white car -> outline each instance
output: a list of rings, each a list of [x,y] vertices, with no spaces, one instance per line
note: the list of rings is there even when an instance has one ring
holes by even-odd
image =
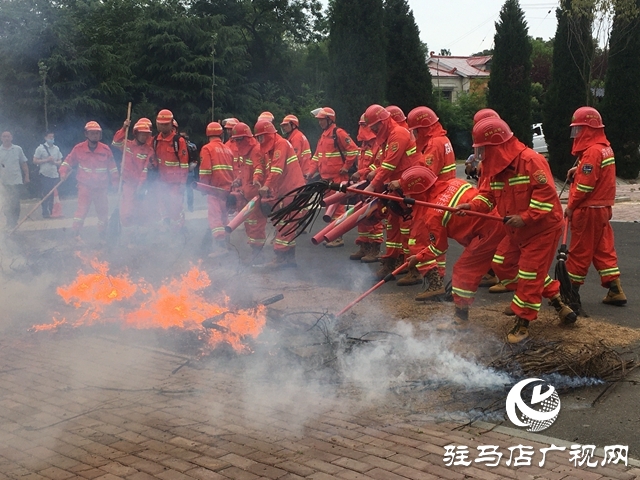
[[[532,125],[533,140],[533,149],[537,152],[544,155],[548,153],[547,145],[546,143],[544,134],[541,123],[537,123]]]

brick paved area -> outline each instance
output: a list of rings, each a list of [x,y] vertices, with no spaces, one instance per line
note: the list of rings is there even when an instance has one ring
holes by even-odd
[[[323,479],[336,478],[347,480],[371,479],[382,480],[461,478],[628,479],[640,477],[640,469],[613,465],[595,469],[574,468],[569,462],[567,452],[552,452],[543,468],[539,468],[537,455],[532,466],[506,467],[504,459],[498,468],[475,463],[468,467],[446,467],[443,462],[444,444],[467,445],[473,452],[478,445],[497,445],[508,455],[507,447],[523,444],[539,448],[550,446],[478,427],[470,428],[448,423],[409,423],[399,415],[394,421],[380,422],[370,416],[358,413],[358,404],[346,398],[326,403],[320,398],[308,405],[274,404],[258,388],[247,391],[241,377],[219,370],[214,362],[201,369],[185,368],[171,374],[185,359],[169,352],[141,347],[124,339],[60,333],[4,337],[0,342],[0,479],[59,480],[76,479],[183,480]]]

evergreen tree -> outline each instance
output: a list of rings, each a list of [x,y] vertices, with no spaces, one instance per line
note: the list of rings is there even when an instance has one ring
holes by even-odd
[[[571,9],[571,0],[562,0],[560,7],[556,12],[558,23],[554,44],[552,67],[552,80],[545,97],[543,109],[543,128],[548,149],[550,167],[557,178],[565,178],[567,170],[572,166],[575,160],[571,154],[572,143],[569,127],[573,113],[576,109],[587,104],[587,96],[584,81],[588,77],[593,49],[593,43],[591,39],[591,23],[588,18],[570,13]],[[586,50],[580,45],[588,45],[591,41],[591,48]]]
[[[383,103],[385,99],[386,75],[386,52],[385,37],[383,33],[383,7],[382,0],[335,0],[331,5],[329,22],[330,28],[328,51],[330,70],[328,104],[336,111],[339,123],[351,132],[355,132],[359,118],[368,106],[374,103]]]
[[[616,161],[616,172],[619,177],[633,179],[637,178],[640,171],[640,155],[639,151],[640,137],[640,77],[640,17],[629,18],[629,15],[618,12],[614,20],[613,28],[610,39],[610,48],[607,72],[605,82],[605,94],[601,110],[606,128],[606,132],[614,150]],[[640,0],[636,0],[636,6],[640,9]]]
[[[531,81],[530,77],[532,48],[528,35],[528,27],[518,0],[507,0],[501,9],[499,20],[496,24],[496,33],[494,39],[494,47],[489,84],[488,106],[496,110],[499,114],[509,125],[517,138],[527,144],[531,144],[532,137],[531,128]]]
[[[424,105],[432,105],[432,80],[426,61],[426,48],[421,42],[419,36],[419,30],[413,15],[406,0],[386,0],[384,6],[384,22],[387,41],[387,52],[386,56],[387,68],[387,79],[386,96],[388,102],[401,108],[405,114],[417,106]]]

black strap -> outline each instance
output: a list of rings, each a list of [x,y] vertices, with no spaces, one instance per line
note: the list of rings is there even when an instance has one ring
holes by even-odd
[[[339,127],[335,126],[333,132],[334,147],[338,149],[339,152],[342,159],[343,164],[347,163],[346,162],[346,159],[342,149],[341,148],[339,143],[337,134],[338,128]]]
[[[51,156],[50,152],[48,148],[44,142],[42,145],[46,151],[49,157],[50,156]]]

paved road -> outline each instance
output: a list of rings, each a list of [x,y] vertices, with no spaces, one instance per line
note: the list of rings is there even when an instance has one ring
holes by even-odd
[[[285,391],[265,381],[264,371],[243,359],[219,360],[170,373],[190,359],[165,343],[142,341],[139,336],[124,336],[114,330],[66,331],[42,335],[25,334],[25,326],[48,321],[52,310],[61,308],[54,289],[74,276],[79,261],[71,248],[56,248],[71,241],[62,221],[33,221],[26,233],[2,244],[3,337],[0,341],[0,478],[59,479],[204,479],[311,478],[375,479],[466,478],[640,478],[640,466],[575,467],[568,458],[572,444],[629,445],[631,457],[640,458],[640,411],[637,407],[638,374],[610,389],[592,406],[605,387],[581,389],[562,397],[563,409],[557,422],[540,437],[512,428],[478,423],[468,427],[459,422],[409,421],[403,412],[390,412],[382,406],[364,409],[356,397],[319,395],[304,382]],[[322,291],[345,290],[345,297],[327,298],[327,308],[334,310],[369,281],[362,279],[362,269],[345,260],[348,248],[330,252],[301,237],[298,256],[301,267],[279,279],[271,275],[263,288],[287,286],[289,295],[314,296],[309,284]],[[594,271],[589,274],[582,298],[588,312],[624,326],[639,327],[638,287],[640,239],[638,223],[614,224],[624,286],[630,301],[628,307],[612,308],[599,304],[604,291],[599,285]],[[115,269],[125,265],[135,272],[179,271],[190,264],[193,255],[183,255],[179,250],[195,251],[205,227],[204,203],[196,195],[196,210],[187,221],[191,235],[186,245],[162,253],[160,242],[147,249],[105,251]],[[477,446],[496,445],[505,456],[497,468],[474,461],[470,467],[445,465],[444,445],[469,446],[471,460],[477,459]],[[532,466],[506,466],[510,446],[531,445],[536,451]],[[553,444],[567,449],[550,455],[542,468],[539,450]],[[389,284],[386,291],[409,297],[419,288],[404,290]],[[228,280],[229,287],[238,295],[251,284]],[[248,253],[240,231],[233,237],[241,255]],[[90,221],[85,235],[90,244],[96,236]],[[65,201],[65,214],[72,216],[74,201]],[[453,244],[448,258],[455,258],[461,249]],[[204,264],[213,278],[219,270]],[[37,255],[25,248],[39,246]],[[486,292],[482,298],[493,301]]]

